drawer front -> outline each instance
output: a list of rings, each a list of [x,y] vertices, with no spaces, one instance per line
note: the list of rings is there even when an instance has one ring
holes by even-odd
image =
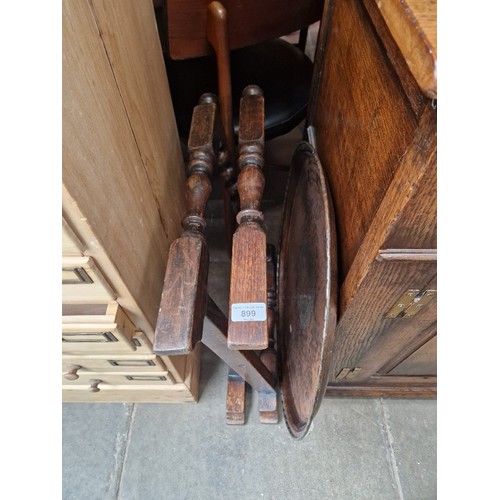
[[[105,352],[114,353],[136,352],[136,347],[132,340],[132,335],[115,323],[110,324],[64,324],[62,330],[62,348],[63,354],[89,354],[93,352]]]
[[[115,302],[108,305],[105,315],[99,316],[62,316],[62,354],[80,355],[99,354],[123,354],[127,353],[146,354],[152,354],[152,347],[147,338],[142,332],[136,332],[134,325],[121,308]]]
[[[107,389],[112,388],[117,388],[120,386],[157,386],[172,385],[175,383],[171,374],[165,370],[154,373],[146,373],[139,371],[130,370],[127,372],[116,374],[97,372],[89,372],[81,373],[77,379],[73,380],[68,380],[63,374],[62,381],[63,390],[70,389],[74,389],[87,390],[91,392],[97,392],[105,386]]]
[[[75,380],[83,374],[90,372],[97,372],[115,374],[127,373],[132,371],[145,374],[166,371],[166,368],[162,360],[157,356],[153,354],[141,355],[125,355],[110,355],[107,357],[101,358],[70,356],[63,356],[62,369],[63,378],[70,380]]]
[[[116,295],[110,286],[104,278],[93,261],[90,257],[67,256],[62,258],[62,301],[68,303],[105,303],[115,299]]]

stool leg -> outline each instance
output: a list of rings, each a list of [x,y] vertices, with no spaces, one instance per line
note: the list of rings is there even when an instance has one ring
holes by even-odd
[[[275,385],[277,385],[278,374],[277,371],[277,353],[275,349],[275,335],[276,295],[276,254],[274,246],[268,244],[266,248],[266,268],[267,290],[267,317],[269,337],[269,347],[261,352],[260,359],[273,376]],[[276,392],[259,392],[258,400],[259,418],[261,423],[270,424],[275,424],[279,422],[278,409],[278,397]]]
[[[230,285],[228,343],[229,349],[240,350],[262,350],[268,348],[268,334],[266,316],[267,285],[266,280],[266,235],[263,225],[264,218],[260,208],[265,182],[263,171],[264,161],[264,97],[261,89],[256,86],[249,86],[244,89],[240,102],[239,161],[240,172],[237,185],[240,202],[240,211],[237,217],[238,227],[233,237]]]
[[[229,369],[227,390],[226,407],[226,423],[229,425],[243,425],[245,422],[245,380],[233,370]]]

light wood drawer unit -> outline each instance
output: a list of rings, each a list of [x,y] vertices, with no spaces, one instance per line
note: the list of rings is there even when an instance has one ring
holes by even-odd
[[[93,372],[126,373],[131,371],[145,373],[145,374],[158,372],[166,370],[166,366],[162,359],[154,354],[139,354],[115,354],[106,356],[102,355],[98,356],[85,356],[64,355],[62,361],[62,370],[63,376],[69,380],[73,380],[82,373]]]
[[[62,256],[62,300],[66,303],[105,303],[116,299],[116,295],[95,264],[91,257],[84,256]]]
[[[196,397],[193,396],[183,383],[178,383],[173,385],[164,383],[155,385],[145,382],[141,384],[128,384],[113,385],[102,383],[97,385],[99,392],[91,392],[89,385],[62,385],[63,392],[62,395],[63,402],[96,402],[107,403],[111,402],[128,403],[142,402],[153,403],[192,403],[196,401]]]
[[[103,385],[111,386],[130,385],[149,385],[153,386],[172,385],[175,383],[172,377],[168,371],[162,371],[155,373],[147,373],[131,371],[124,373],[116,373],[90,372],[83,373],[79,375],[78,379],[70,380],[63,376],[62,381],[64,388],[73,388],[76,386],[84,386],[92,392],[94,387],[102,388]]]
[[[62,2],[63,68],[62,236],[63,370],[63,402],[195,402],[198,396],[199,350],[188,356],[156,357],[151,350],[169,245],[182,231],[181,222],[185,207],[184,166],[152,3],[146,0],[98,0],[91,2]],[[64,378],[67,363],[78,358],[82,373],[104,373],[117,378],[102,385],[99,392],[90,392],[87,386]],[[129,380],[122,376],[126,371],[129,376],[166,373],[167,381]],[[108,365],[110,360],[117,362],[117,366]]]

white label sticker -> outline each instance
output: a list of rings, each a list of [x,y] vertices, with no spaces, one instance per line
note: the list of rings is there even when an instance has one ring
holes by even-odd
[[[264,321],[266,321],[267,317],[267,305],[264,303],[237,303],[231,305],[231,321],[236,322]]]

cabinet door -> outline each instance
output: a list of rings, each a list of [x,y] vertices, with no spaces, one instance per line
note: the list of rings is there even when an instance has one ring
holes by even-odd
[[[437,284],[435,260],[421,260],[423,255],[430,259],[432,255],[419,254],[419,258],[396,261],[387,260],[375,261],[358,292],[339,324],[337,330],[329,388],[340,392],[356,391],[356,387],[364,387],[363,394],[368,394],[371,387],[374,395],[381,391],[385,393],[403,391],[415,395],[417,390],[421,393],[432,394],[435,390],[437,372],[436,367],[436,331]]]

